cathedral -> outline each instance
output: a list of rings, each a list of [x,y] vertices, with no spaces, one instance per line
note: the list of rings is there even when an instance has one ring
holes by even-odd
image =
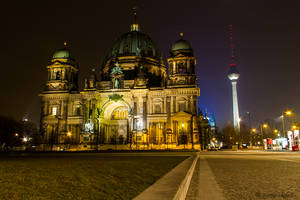
[[[41,128],[44,139],[44,144],[52,148],[98,149],[105,148],[141,149],[152,148],[164,149],[171,148],[175,149],[205,145],[209,143],[207,134],[209,127],[206,119],[198,108],[198,98],[200,94],[200,89],[197,85],[197,79],[195,70],[196,62],[191,44],[182,38],[184,34],[180,34],[180,38],[174,42],[165,63],[158,48],[150,37],[140,31],[140,27],[136,20],[136,14],[134,11],[134,20],[130,27],[130,31],[124,34],[116,40],[108,54],[104,58],[98,70],[93,69],[89,77],[86,77],[83,88],[78,87],[78,75],[79,67],[66,44],[64,48],[59,50],[54,53],[47,67],[48,75],[44,90],[40,95],[42,100],[41,117]]]

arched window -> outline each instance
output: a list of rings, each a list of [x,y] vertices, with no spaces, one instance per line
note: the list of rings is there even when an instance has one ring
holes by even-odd
[[[153,112],[157,114],[163,113],[162,112],[162,99],[156,98],[158,99],[154,99],[153,104]]]
[[[120,107],[118,107],[112,112],[111,119],[114,120],[124,120],[128,118],[128,108],[124,106]]]
[[[178,64],[178,73],[181,74],[185,74],[186,72],[186,67],[185,63],[182,62]]]
[[[178,112],[182,111],[186,111],[186,99],[182,97],[181,97],[177,99],[178,105]]]

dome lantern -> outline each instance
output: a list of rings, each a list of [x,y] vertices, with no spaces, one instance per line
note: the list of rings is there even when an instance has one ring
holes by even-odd
[[[137,11],[136,7],[133,7],[133,22],[130,26],[130,31],[139,31],[139,24],[137,22],[137,14],[136,9]]]

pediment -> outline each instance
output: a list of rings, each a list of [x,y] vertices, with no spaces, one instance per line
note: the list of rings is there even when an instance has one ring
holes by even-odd
[[[181,111],[177,113],[172,117],[174,120],[187,121],[191,119],[192,115],[186,112],[182,111]]]

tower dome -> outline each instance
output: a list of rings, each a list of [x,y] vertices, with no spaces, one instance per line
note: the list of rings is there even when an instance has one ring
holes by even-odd
[[[64,42],[64,48],[58,50],[53,54],[52,58],[55,59],[70,59],[74,60],[74,59],[69,50],[67,47],[67,42]]]
[[[74,59],[71,54],[70,51],[64,48],[64,49],[57,50],[53,55],[53,59]]]
[[[171,51],[182,50],[192,50],[192,48],[190,44],[185,40],[181,38],[182,39],[177,40],[172,46]]]
[[[135,80],[138,75],[140,65],[143,66],[143,73],[145,73],[145,77],[149,80],[147,87],[162,87],[165,83],[166,73],[166,69],[160,52],[158,48],[151,38],[146,34],[140,32],[140,28],[136,18],[136,9],[134,8],[133,16],[134,18],[133,22],[130,26],[130,31],[122,35],[113,43],[112,47],[107,54],[103,60],[101,66],[101,81],[111,81],[115,78],[111,76],[111,72],[112,72],[117,62],[122,71],[123,76],[121,80]]]
[[[106,61],[113,57],[137,56],[140,55],[143,57],[149,57],[157,60],[161,60],[161,56],[160,52],[155,44],[151,38],[147,35],[138,31],[130,31],[130,32],[123,34],[113,45],[111,49],[104,60],[105,65]]]

